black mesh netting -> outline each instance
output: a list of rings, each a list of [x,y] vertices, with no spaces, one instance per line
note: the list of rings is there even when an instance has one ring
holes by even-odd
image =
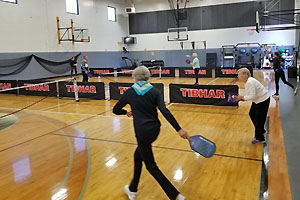
[[[34,55],[33,55],[36,60],[43,68],[52,73],[57,74],[63,74],[71,70],[70,61],[72,59],[64,60],[66,61],[56,62],[47,60]],[[77,60],[81,53],[80,53],[73,57]]]
[[[19,58],[11,59],[0,60],[0,76],[5,76],[10,75],[17,74],[23,71],[28,66],[31,61],[32,57],[32,55],[28,56]]]
[[[36,60],[40,65],[42,67],[46,70],[54,74],[63,74],[71,70],[70,61],[72,59],[70,59],[63,61],[58,62],[47,60],[37,56],[33,55],[29,55],[29,56],[19,58],[11,59],[6,59],[0,60],[0,76],[6,76],[20,73],[21,72],[28,67],[33,57],[36,59]],[[82,53],[80,53],[75,56],[76,61],[81,54]]]

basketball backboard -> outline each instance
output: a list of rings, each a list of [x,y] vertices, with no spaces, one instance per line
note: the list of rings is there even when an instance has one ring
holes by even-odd
[[[184,41],[188,40],[188,28],[186,27],[180,27],[178,28],[168,28],[168,35],[167,37],[168,41]]]

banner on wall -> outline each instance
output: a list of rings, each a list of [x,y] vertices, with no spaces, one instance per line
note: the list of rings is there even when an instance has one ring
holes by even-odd
[[[189,77],[194,78],[194,75],[195,73],[192,67],[180,67],[179,70],[179,77]],[[201,67],[199,70],[198,77],[201,78],[211,78],[212,76],[212,68],[206,67]]]
[[[170,103],[175,103],[198,104],[204,105],[227,106],[238,106],[238,102],[233,102],[233,103],[228,101],[230,95],[238,94],[238,86],[236,85],[198,85],[198,86],[182,84],[171,84],[169,85],[170,95]]]
[[[98,75],[103,76],[114,76],[114,69],[112,68],[90,68],[90,70],[93,76],[100,76]]]
[[[105,94],[104,83],[102,82],[77,82],[78,92],[79,99],[80,98],[84,98],[101,100],[105,99]],[[62,97],[74,97],[74,86],[72,82],[59,82],[59,96]]]
[[[251,74],[252,77],[253,75],[253,67],[251,66],[239,66],[241,67],[233,68],[226,67],[220,68],[222,67],[216,67],[215,70],[215,77],[218,78],[216,77],[229,78],[237,78],[238,72],[239,69],[244,67],[248,68]]]
[[[160,68],[151,68],[149,69],[151,74],[151,77],[159,77],[160,73],[161,75],[161,77],[175,77],[175,68],[169,68],[164,67]]]
[[[17,81],[13,80],[0,80],[0,91],[2,90],[9,89],[17,87]],[[18,90],[10,90],[12,91],[0,92],[0,94],[17,94]]]
[[[41,96],[57,96],[57,92],[56,83],[53,83],[40,85],[40,83],[44,83],[48,81],[34,80],[22,80],[18,81],[18,87],[26,86],[26,88],[20,89],[19,90],[19,94],[22,95]]]
[[[110,99],[113,100],[119,100],[126,90],[132,86],[134,84],[132,83],[125,83],[115,82],[111,82],[109,83]],[[161,83],[151,83],[155,89],[156,88],[157,88],[162,96],[162,97],[164,101],[164,85]]]

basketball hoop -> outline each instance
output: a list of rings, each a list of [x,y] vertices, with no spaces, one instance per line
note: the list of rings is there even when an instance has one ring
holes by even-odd
[[[168,28],[168,33],[167,37],[168,41],[187,41],[188,39],[188,31],[187,27],[180,27],[178,28]]]
[[[256,29],[247,29],[248,34],[250,35],[254,35],[254,34],[256,31]]]

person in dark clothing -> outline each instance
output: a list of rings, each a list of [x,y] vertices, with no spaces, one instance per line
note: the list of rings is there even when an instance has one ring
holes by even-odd
[[[294,95],[296,96],[298,92],[298,88],[296,86],[296,88],[290,83],[286,80],[284,72],[282,68],[281,69],[281,64],[282,60],[281,56],[279,52],[275,52],[273,56],[275,58],[271,59],[268,57],[271,63],[272,61],[273,65],[273,69],[275,73],[275,79],[276,93],[272,96],[274,97],[278,97],[279,95],[279,81],[280,79],[284,82],[283,83],[291,87],[294,91]]]
[[[88,75],[89,71],[88,64],[88,56],[84,56],[84,58],[81,65],[81,69],[83,78],[82,82],[88,82]]]
[[[125,92],[121,98],[113,108],[113,113],[119,115],[126,115],[129,117],[133,116],[133,119],[135,134],[137,141],[137,147],[134,154],[134,175],[130,185],[126,185],[124,189],[130,200],[135,200],[142,168],[142,162],[144,162],[147,169],[160,185],[164,191],[171,200],[183,200],[185,199],[162,173],[156,164],[152,150],[152,144],[157,138],[159,134],[161,124],[158,117],[157,107],[168,121],[183,139],[187,139],[189,136],[187,132],[181,128],[176,120],[169,110],[166,107],[161,95],[157,89],[147,82],[150,76],[150,72],[144,65],[134,69],[133,76],[137,82]],[[122,108],[128,104],[131,106],[131,111],[127,111]]]
[[[73,75],[73,71],[74,71],[76,76],[77,76],[77,61],[75,57],[72,57],[70,62],[71,70],[71,75]]]

